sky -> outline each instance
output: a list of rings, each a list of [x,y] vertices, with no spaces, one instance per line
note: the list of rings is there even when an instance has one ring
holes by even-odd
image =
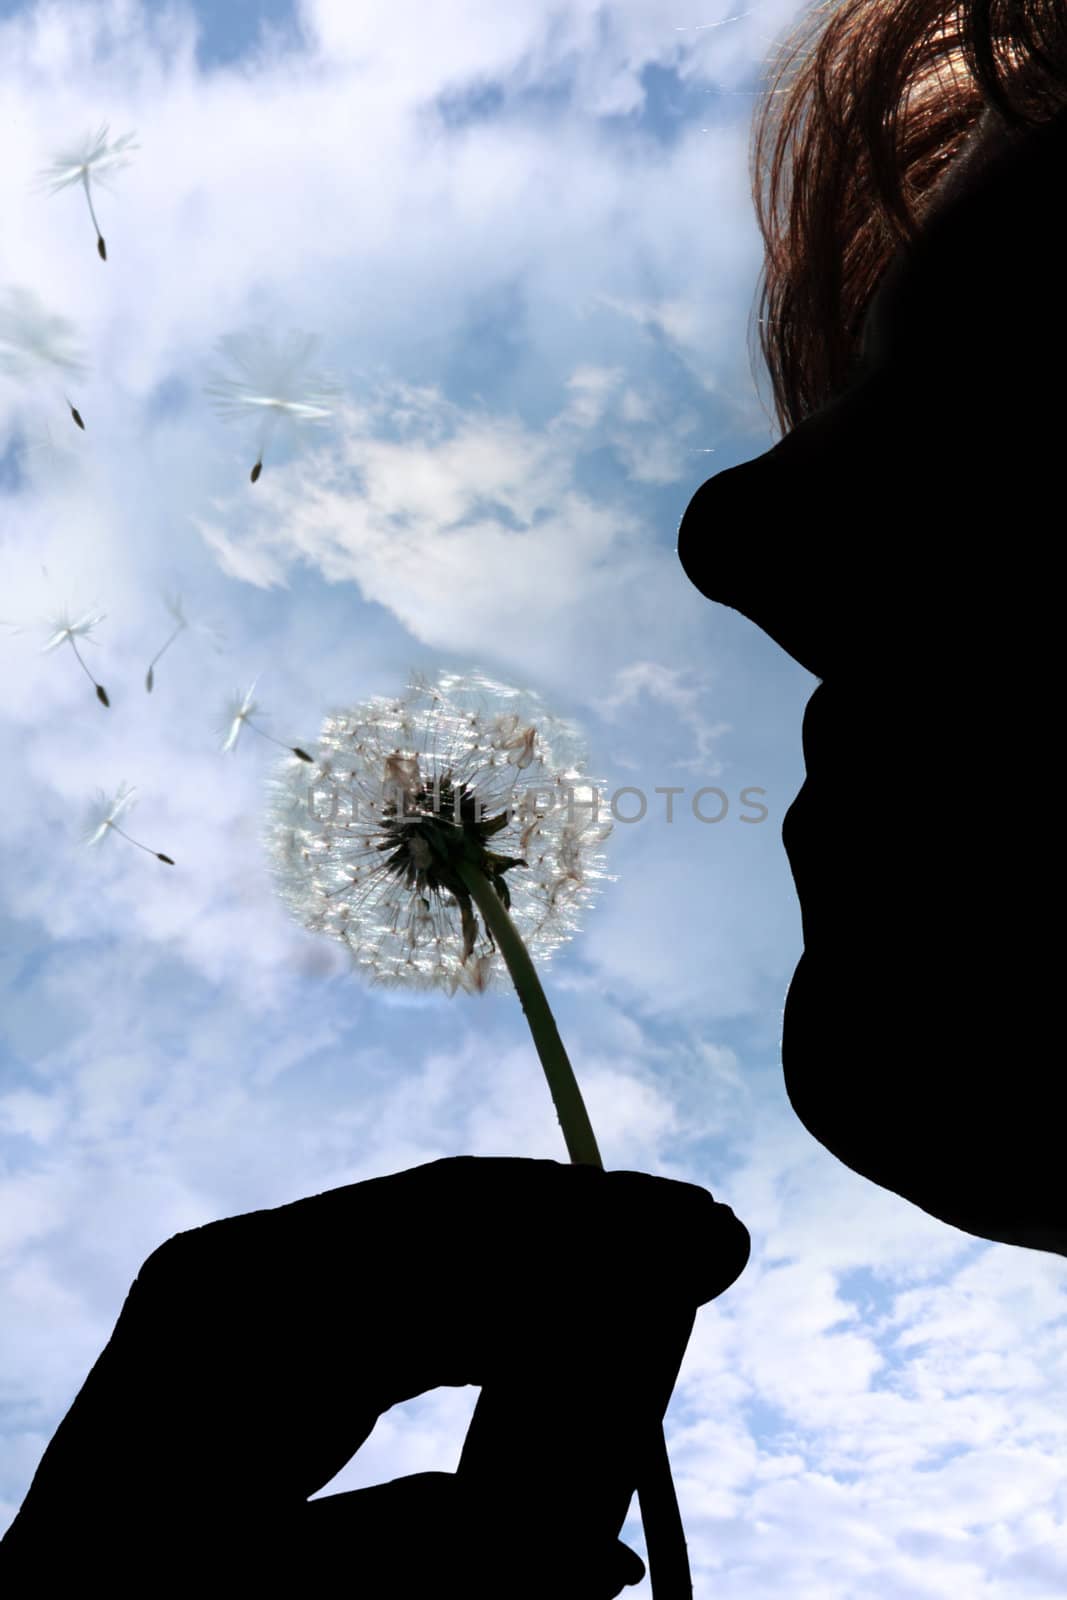
[[[859,1178],[815,1142],[789,1108],[779,1065],[782,1002],[801,947],[800,918],[779,828],[803,777],[800,719],[816,680],[743,618],[692,590],[674,553],[679,518],[701,482],[776,441],[752,326],[761,252],[749,190],[749,125],[764,64],[796,12],[791,4],[486,2],[172,4],[0,3],[0,81],[8,152],[0,170],[0,334],[31,292],[82,363],[78,371],[30,358],[0,381],[0,1531],[12,1520],[48,1440],[106,1340],[142,1260],[172,1233],[455,1154],[567,1158],[516,998],[368,988],[339,945],[296,925],[275,892],[262,845],[267,783],[281,752],[248,729],[222,752],[226,702],[255,682],[259,726],[287,744],[313,745],[329,712],[402,692],[412,673],[487,672],[578,724],[607,791],[639,789],[648,809],[605,842],[611,879],[543,974],[607,1164],[701,1183],[748,1225],[753,1256],[734,1288],[700,1311],[665,1423],[698,1599],[751,1600],[783,1587],[796,1600],[1050,1600],[1067,1586],[1064,1479],[1065,1263],[1058,1257],[977,1241]],[[220,416],[206,388],[226,369],[218,341],[259,328],[259,341],[315,333],[313,371],[331,382],[330,417],[269,440],[256,484],[256,426]],[[326,1493],[456,1464],[477,1390],[444,1387],[389,1412]],[[103,123],[138,146],[93,199],[108,252],[102,262],[82,189],[41,190],[38,174]],[[149,854],[113,834],[89,849],[82,840],[94,793],[137,788],[123,824]],[[80,652],[111,703],[103,707],[68,643],[43,650],[62,615],[103,614]],[[164,598],[179,592],[191,624],[144,676],[173,627]],[[702,787],[727,797],[719,823],[693,814]],[[635,1498],[622,1538],[645,1554]],[[720,537],[760,541],[759,518]],[[761,790],[764,820],[742,805],[743,790]]]

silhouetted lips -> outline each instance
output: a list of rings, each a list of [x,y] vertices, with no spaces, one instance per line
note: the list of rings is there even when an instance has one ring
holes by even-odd
[[[702,1305],[724,1292],[738,1279],[748,1263],[751,1250],[751,1238],[747,1228],[728,1205],[716,1201],[713,1227],[714,1247],[704,1259],[704,1271],[700,1288]]]
[[[802,857],[805,823],[805,813],[811,803],[812,793],[806,780],[785,813],[782,824],[781,835],[786,855],[794,874],[794,882],[798,861]]]
[[[794,855],[799,853],[797,846],[803,842],[807,832],[807,823],[816,797],[814,782],[818,774],[819,760],[832,712],[832,699],[828,703],[826,683],[820,683],[809,698],[805,707],[802,724],[802,743],[805,765],[805,780],[783,818],[782,831],[783,845],[791,864],[795,866]]]
[[[836,682],[818,684],[806,705],[802,726],[805,778],[782,819],[781,838],[800,904],[805,950],[810,950],[816,939],[822,951],[835,950],[835,958],[851,962],[884,928],[888,911],[895,908],[901,885],[900,841],[886,824],[877,788],[886,781],[877,743],[860,720],[863,711]],[[879,933],[870,925],[875,916]]]

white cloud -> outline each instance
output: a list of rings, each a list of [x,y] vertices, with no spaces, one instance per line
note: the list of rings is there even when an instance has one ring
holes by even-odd
[[[624,712],[629,713],[642,696],[669,708],[692,737],[692,754],[675,760],[674,765],[682,769],[695,769],[707,776],[719,776],[723,765],[716,759],[715,740],[732,730],[730,723],[710,720],[704,711],[710,700],[708,683],[696,675],[654,661],[635,661],[616,673],[616,690],[598,702],[599,713],[612,721],[620,720]]]

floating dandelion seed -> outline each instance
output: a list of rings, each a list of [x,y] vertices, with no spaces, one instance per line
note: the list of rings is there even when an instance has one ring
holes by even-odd
[[[83,670],[94,685],[98,698],[105,707],[109,707],[110,702],[104,687],[96,681],[80,654],[75,639],[79,637],[91,640],[91,632],[104,618],[106,614],[90,612],[74,623],[64,611],[46,624],[52,631],[52,635],[42,649],[43,654],[57,648],[64,642],[69,642]]]
[[[76,375],[84,374],[85,366],[80,351],[73,342],[76,330],[73,324],[63,317],[48,312],[31,291],[18,287],[10,287],[5,302],[0,308],[0,370],[17,379],[31,379],[38,370],[58,369]],[[85,425],[80,413],[64,390],[63,397],[76,424],[84,431]]]
[[[252,715],[262,713],[263,707],[254,700],[255,681],[243,696],[238,690],[227,703],[221,725],[224,732],[223,753],[235,749],[242,728],[246,726],[264,738],[287,750],[303,763],[313,764],[313,758],[301,748],[287,745],[251,722]]]
[[[109,797],[104,791],[98,791],[90,810],[83,835],[87,847],[95,846],[112,831],[166,864],[175,865],[173,858],[161,852],[154,851],[134,839],[118,826],[116,819],[129,808],[135,791],[123,782],[114,795]]]
[[[332,418],[331,404],[340,396],[340,388],[330,379],[309,374],[305,370],[317,346],[318,336],[294,332],[278,346],[270,335],[260,329],[224,336],[217,348],[242,375],[239,379],[216,375],[204,391],[214,398],[218,413],[228,420],[256,419],[258,423],[256,438],[257,458],[249,476],[253,484],[259,479],[267,446],[279,425],[321,424]]]
[[[93,207],[90,185],[92,179],[107,188],[116,172],[130,163],[130,151],[140,148],[134,143],[135,134],[129,133],[109,145],[107,138],[109,126],[105,122],[95,136],[90,133],[77,145],[55,155],[48,169],[40,174],[41,186],[47,187],[53,194],[80,181],[84,189],[92,222],[96,232],[98,254],[102,260],[107,261],[106,246]]]
[[[164,603],[175,624],[173,630],[150,663],[146,673],[145,686],[147,692],[152,692],[154,685],[154,671],[156,664],[174,641],[182,632],[187,630],[200,632],[209,635],[218,649],[220,642],[220,631],[211,624],[190,620],[185,611],[182,597],[177,593],[165,596]]]
[[[599,821],[600,786],[583,776],[575,730],[549,715],[535,698],[487,679],[443,674],[434,685],[417,681],[398,701],[378,700],[328,717],[319,740],[323,756],[312,781],[291,762],[274,779],[267,842],[278,890],[302,924],[345,942],[359,968],[376,982],[483,991],[509,975],[527,1017],[572,1163],[603,1165],[583,1099],[530,954],[547,955],[577,930],[580,913],[605,877],[600,846],[610,829]],[[692,1598],[685,1539],[661,1427],[648,1439],[638,1489],[656,1600]]]

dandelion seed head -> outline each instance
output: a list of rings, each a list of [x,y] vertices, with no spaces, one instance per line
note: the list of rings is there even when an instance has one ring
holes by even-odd
[[[326,717],[313,770],[290,758],[271,781],[266,843],[276,888],[298,922],[345,942],[362,973],[377,984],[480,992],[509,983],[507,970],[480,917],[448,890],[455,852],[482,859],[534,961],[544,961],[577,931],[585,911],[608,877],[601,847],[611,828],[600,813],[601,784],[585,775],[582,742],[576,728],[549,713],[537,697],[479,675],[440,674],[436,680],[416,679],[399,699],[380,699]]]

